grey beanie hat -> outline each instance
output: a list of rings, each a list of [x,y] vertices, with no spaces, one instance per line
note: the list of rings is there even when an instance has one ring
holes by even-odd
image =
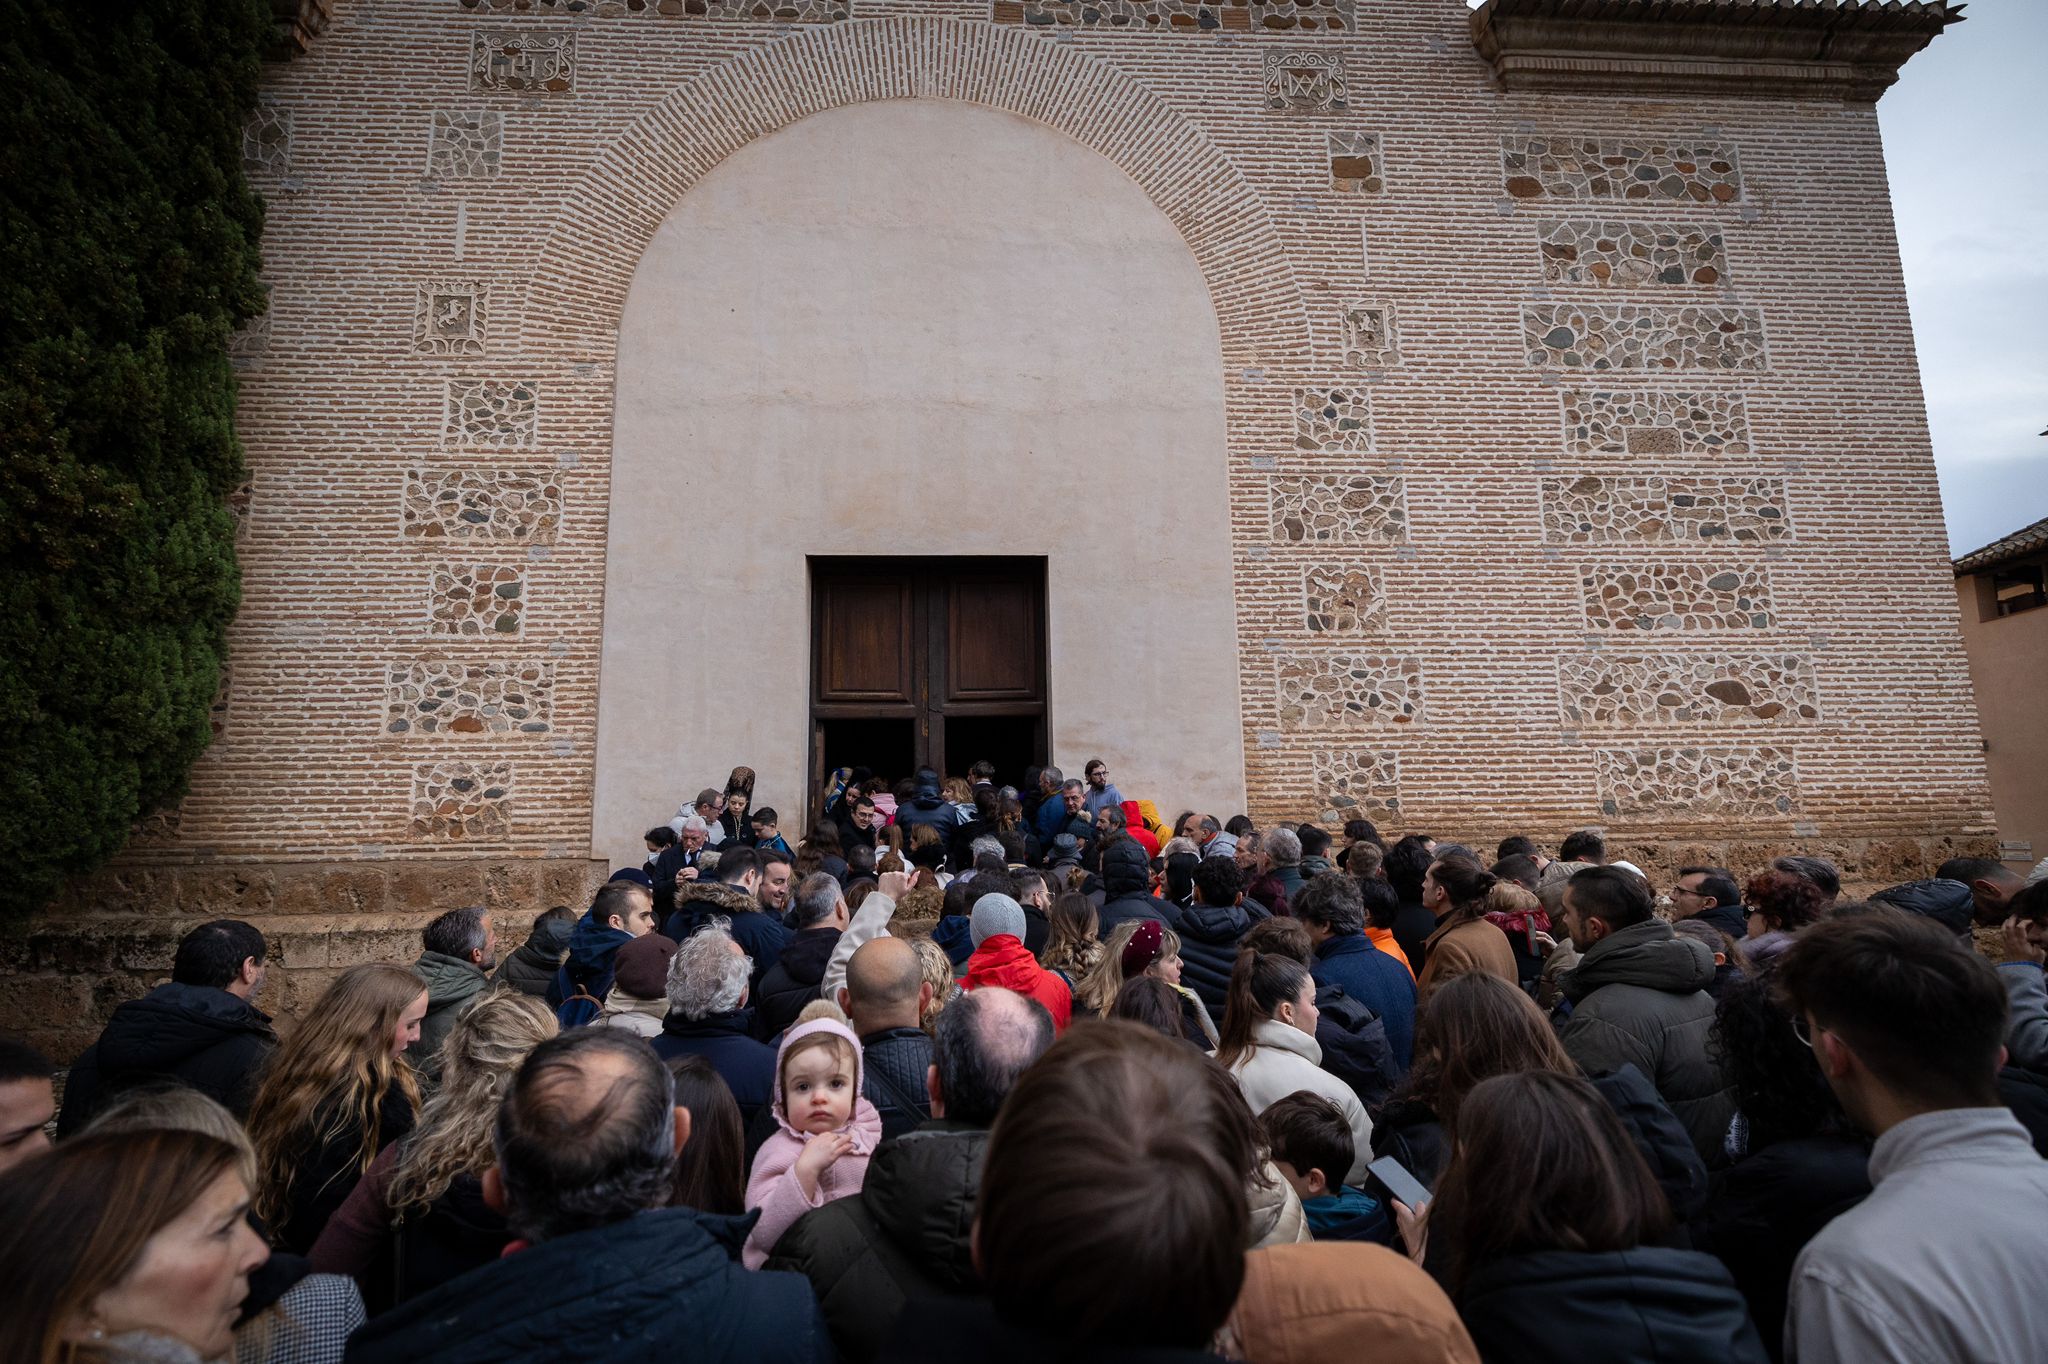
[[[970,931],[973,944],[977,948],[988,938],[1002,934],[1008,934],[1022,940],[1026,931],[1026,921],[1021,905],[1009,895],[994,892],[976,900],[970,913]]]

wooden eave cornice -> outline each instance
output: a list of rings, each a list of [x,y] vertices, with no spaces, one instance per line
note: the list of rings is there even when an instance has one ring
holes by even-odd
[[[1961,22],[1963,5],[1945,0],[1487,0],[1469,19],[1473,42],[1503,89],[1814,98],[1870,103],[1897,80],[1900,67],[1951,23]]]
[[[276,30],[267,58],[274,61],[286,61],[307,50],[312,40],[324,29],[330,18],[333,0],[271,0],[271,9]]]

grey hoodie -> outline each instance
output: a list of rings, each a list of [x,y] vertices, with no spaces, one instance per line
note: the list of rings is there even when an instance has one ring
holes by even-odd
[[[1707,1049],[1716,1006],[1706,989],[1716,973],[1712,953],[1701,941],[1676,937],[1669,923],[1653,919],[1609,934],[1586,950],[1576,968],[1562,978],[1562,991],[1575,1007],[1559,1037],[1565,1049],[1586,1072],[1602,1075],[1632,1063],[1649,1079],[1685,1126],[1696,1150],[1711,1169],[1727,1164],[1724,1139],[1735,1108],[1735,1095]]]

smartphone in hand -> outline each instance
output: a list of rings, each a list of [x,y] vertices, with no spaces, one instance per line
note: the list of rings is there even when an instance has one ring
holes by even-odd
[[[1399,1161],[1391,1157],[1384,1157],[1371,1162],[1368,1168],[1370,1174],[1397,1200],[1405,1204],[1412,1210],[1419,1211],[1434,1198],[1431,1191],[1411,1174]]]

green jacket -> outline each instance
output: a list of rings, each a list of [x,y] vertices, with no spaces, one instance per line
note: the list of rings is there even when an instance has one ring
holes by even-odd
[[[427,984],[429,996],[428,1011],[422,1022],[420,1039],[407,1052],[416,1069],[431,1083],[439,1078],[441,1047],[457,1018],[489,984],[486,973],[467,960],[427,950],[413,966]]]
[[[1736,1106],[1734,1092],[1708,1050],[1716,1004],[1705,989],[1716,973],[1712,953],[1704,943],[1676,936],[1668,922],[1653,919],[1610,934],[1587,949],[1576,968],[1562,978],[1562,991],[1575,1007],[1559,1037],[1566,1051],[1589,1074],[1604,1074],[1630,1063],[1648,1077],[1687,1130],[1696,1150],[1711,1170],[1727,1164],[1724,1142]]]

